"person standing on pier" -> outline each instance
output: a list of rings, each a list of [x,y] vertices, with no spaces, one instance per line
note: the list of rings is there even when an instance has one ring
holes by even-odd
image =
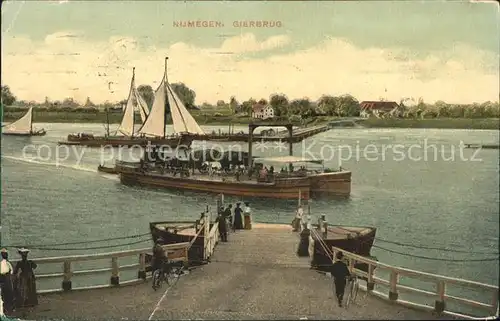
[[[232,204],[229,204],[224,211],[223,216],[227,223],[228,221],[228,223],[231,228],[233,223],[232,212]]]
[[[5,248],[1,250],[0,273],[0,284],[1,298],[3,302],[4,310],[7,315],[11,314],[15,308],[15,296],[12,277],[13,269],[11,264],[8,259],[8,253]]]
[[[245,202],[244,217],[244,228],[247,229],[251,229],[251,224],[252,220],[251,215],[251,209],[249,203],[250,202]]]
[[[335,289],[339,307],[342,307],[342,303],[346,285],[347,279],[351,275],[347,266],[343,261],[343,252],[338,252],[336,256],[337,260],[331,267],[331,274],[334,279]]]
[[[242,211],[243,213],[241,206],[240,208],[241,203],[239,201],[237,204],[236,202],[236,207],[234,211],[234,219],[233,230],[239,229],[243,229],[243,224]]]
[[[219,238],[220,238],[222,242],[227,242],[227,223],[224,215],[222,211],[222,209],[219,213],[217,218],[216,221],[218,224],[219,234]]]
[[[38,302],[36,290],[36,281],[34,271],[37,267],[37,264],[31,260],[26,259],[30,250],[23,248],[18,250],[18,252],[21,256],[21,261],[17,262],[14,271],[14,275],[16,275],[17,279],[16,303],[17,307],[32,307],[38,305]]]
[[[296,215],[292,223],[293,231],[295,232],[300,230],[300,226],[302,223],[303,213],[303,209],[301,205],[299,205],[297,210]]]

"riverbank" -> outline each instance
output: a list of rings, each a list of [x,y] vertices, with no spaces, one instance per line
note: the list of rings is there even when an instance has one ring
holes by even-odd
[[[359,125],[370,128],[431,128],[454,129],[488,129],[490,130],[499,129],[500,125],[500,119],[496,118],[477,119],[467,118],[447,118],[425,119],[384,119],[371,118],[359,121]],[[34,111],[33,119],[37,123],[105,123],[109,118],[109,123],[114,124],[120,123],[122,117],[122,113],[109,113],[107,117],[106,112],[96,112],[92,113],[82,112],[69,112],[65,111],[57,112],[49,112],[45,111],[41,112]],[[218,116],[194,113],[192,114],[199,124],[204,125],[226,125],[230,124],[239,125],[247,125],[252,120],[248,117]],[[316,125],[333,121],[343,120],[340,118],[320,116],[306,121],[311,125]],[[4,112],[4,122],[11,122],[16,120],[23,116],[25,112],[9,112]],[[295,125],[302,125],[299,121]]]

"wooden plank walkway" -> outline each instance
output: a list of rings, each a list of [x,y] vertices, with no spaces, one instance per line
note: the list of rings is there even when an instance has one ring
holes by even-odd
[[[18,315],[28,319],[41,319],[54,318],[95,320],[96,319],[206,319],[282,319],[297,320],[304,317],[314,319],[438,319],[434,314],[410,309],[369,296],[361,292],[356,302],[347,309],[338,307],[334,300],[331,279],[322,274],[310,269],[308,258],[299,258],[295,254],[299,239],[297,233],[292,233],[289,225],[273,225],[255,224],[253,230],[242,230],[230,234],[228,243],[218,243],[210,264],[200,267],[181,277],[178,283],[173,287],[155,292],[151,289],[150,282],[133,286],[45,295],[40,297],[40,305],[34,308]]]

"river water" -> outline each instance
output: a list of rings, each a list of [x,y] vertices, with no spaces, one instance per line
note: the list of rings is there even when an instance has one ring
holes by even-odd
[[[346,128],[328,131],[294,145],[294,155],[322,157],[326,159],[324,166],[334,168],[342,167],[352,171],[352,194],[349,200],[321,199],[311,201],[311,212],[316,217],[323,213],[331,224],[377,226],[377,238],[372,253],[383,263],[498,285],[498,261],[473,261],[498,257],[499,225],[499,150],[481,150],[461,149],[460,143],[499,143],[498,131],[421,129],[382,129]],[[46,136],[29,138],[2,136],[2,245],[48,245],[77,241],[101,239],[147,233],[150,220],[196,219],[207,205],[215,205],[214,195],[185,192],[174,192],[123,186],[116,177],[98,173],[96,168],[100,162],[111,164],[116,151],[73,147],[56,151],[57,141],[64,139],[68,133],[83,131],[98,133],[104,131],[101,124],[36,124],[49,130]],[[67,252],[57,245],[52,246],[53,250],[33,250],[32,257],[101,252],[152,246],[147,237],[83,245],[66,245]],[[251,201],[255,221],[291,222],[297,201],[273,201],[256,199]],[[289,151],[274,144],[258,145],[254,149],[254,155],[270,156],[286,155]],[[245,144],[231,145],[227,143],[218,148],[248,151]],[[385,242],[386,240],[421,247],[434,247],[439,249],[414,248]],[[226,129],[221,126],[205,126],[205,130]],[[126,150],[120,157],[127,160],[131,157]],[[96,249],[78,250],[84,247],[97,247]],[[450,252],[445,249],[457,250],[463,252]],[[245,126],[234,128],[245,131]],[[75,162],[83,154],[80,163]],[[97,248],[109,245],[113,248]],[[417,256],[437,258],[433,260]],[[460,262],[442,260],[466,260]]]

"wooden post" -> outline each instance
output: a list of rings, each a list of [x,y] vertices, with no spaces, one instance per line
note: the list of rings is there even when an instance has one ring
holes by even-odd
[[[445,281],[441,280],[437,282],[437,297],[435,303],[435,312],[440,313],[442,313],[445,309]]]
[[[210,221],[208,217],[208,215],[205,215],[204,224],[205,224],[204,227],[204,259],[206,260],[210,257],[211,253],[210,244],[211,243],[210,238]],[[208,205],[207,207],[207,212],[208,214]]]
[[[398,272],[391,270],[390,279],[390,284],[389,299],[392,301],[396,301],[398,298],[397,286],[398,280]]]
[[[64,274],[62,284],[62,289],[65,291],[70,291],[72,288],[72,284],[71,279],[72,275],[71,266],[71,261],[64,261],[63,264],[63,272]]]
[[[185,267],[188,268],[189,264],[189,254],[188,247],[186,247],[184,248],[184,252],[185,260],[184,258]]]
[[[289,134],[289,155],[292,156],[293,156],[293,124],[290,124],[286,126],[288,130]]]
[[[136,278],[146,280],[146,257],[145,253],[140,253],[139,256],[139,264],[138,277]]]
[[[248,149],[248,169],[251,170],[253,165],[253,161],[252,154],[253,134],[255,127],[251,124],[249,124]]]
[[[355,259],[351,257],[349,257],[349,269],[351,273],[355,273],[354,272]]]
[[[111,262],[111,274],[110,283],[115,286],[119,285],[119,271],[118,258],[116,257],[112,257]]]
[[[492,315],[498,315],[499,310],[499,290],[497,289],[495,289],[493,293],[492,310]]]
[[[372,291],[374,290],[374,282],[373,278],[374,266],[371,264],[369,264],[368,267],[368,272],[367,287],[367,291],[371,292]]]

